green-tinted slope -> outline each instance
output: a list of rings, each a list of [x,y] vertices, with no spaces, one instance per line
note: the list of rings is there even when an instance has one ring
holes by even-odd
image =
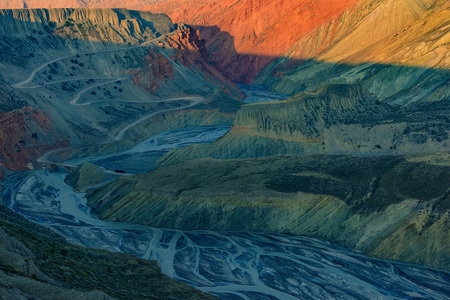
[[[268,158],[237,160],[216,160],[212,159],[194,160],[161,167],[145,175],[125,176],[89,194],[89,203],[102,219],[132,222],[165,228],[279,232],[317,236],[361,250],[365,253],[379,257],[402,260],[446,269],[450,269],[450,253],[447,246],[450,241],[448,213],[450,208],[448,185],[450,173],[449,164],[440,165],[430,161],[432,154],[423,159],[394,156],[365,158],[342,156],[281,156]],[[448,157],[448,154],[434,155],[436,159]]]
[[[114,253],[71,245],[65,242],[63,238],[47,229],[33,224],[0,205],[0,299],[110,299],[114,298],[119,299],[215,299],[215,297],[203,293],[193,288],[178,282],[162,274],[155,261],[143,260],[126,254]]]

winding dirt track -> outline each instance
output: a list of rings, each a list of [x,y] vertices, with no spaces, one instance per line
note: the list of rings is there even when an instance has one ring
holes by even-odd
[[[154,103],[180,101],[190,101],[189,104],[173,108],[170,108],[151,113],[133,122],[125,127],[113,137],[105,142],[98,143],[97,145],[117,142],[123,139],[125,133],[133,127],[158,114],[164,113],[166,112],[180,110],[192,107],[204,101],[205,97],[195,96],[187,96],[185,97],[180,97],[145,101],[145,100],[134,101],[118,100],[114,102],[133,103]],[[12,84],[13,87],[21,89],[27,89],[40,88],[46,85],[77,80],[77,79],[58,80],[31,86],[26,86],[36,78],[37,73],[52,63],[81,54],[93,54],[107,52],[122,51],[140,47],[153,43],[164,37],[162,36],[139,45],[130,47],[103,50],[87,52],[77,53],[72,54],[53,59],[35,68],[27,79],[18,83]],[[89,86],[80,91],[73,99],[69,101],[69,104],[73,106],[87,106],[95,103],[110,102],[109,100],[99,101],[94,101],[82,103],[77,103],[82,95],[91,89],[99,86],[109,84],[121,80],[128,80],[128,77],[121,76],[103,77],[97,79],[108,80],[107,81]],[[48,156],[53,153],[63,149],[74,148],[72,147],[68,147],[50,151],[37,159],[38,162],[56,164],[48,160]],[[186,74],[181,70],[182,77]]]
[[[142,47],[156,42],[166,37],[166,34],[159,37],[150,40],[138,45],[126,47],[119,47],[111,49],[107,49],[95,51],[79,52],[53,59],[35,68],[27,79],[21,82],[10,85],[16,88],[32,88],[30,87],[23,87],[32,81],[35,77],[37,73],[43,69],[48,65],[61,60],[79,55],[90,54],[103,53],[129,50]],[[57,81],[52,83],[61,82],[65,82],[63,81]],[[172,34],[177,32],[175,30]],[[66,80],[69,81],[71,80]],[[35,86],[38,87],[40,86]]]

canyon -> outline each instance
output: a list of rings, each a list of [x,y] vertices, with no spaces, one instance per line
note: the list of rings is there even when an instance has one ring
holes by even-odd
[[[84,9],[60,9],[56,10],[34,10],[2,11],[2,43],[1,70],[3,79],[2,100],[3,118],[9,129],[2,131],[5,145],[2,150],[4,159],[2,163],[7,169],[22,170],[27,168],[26,161],[30,162],[51,149],[63,146],[96,144],[99,138],[106,142],[128,122],[148,114],[148,110],[157,111],[170,105],[174,110],[185,103],[188,107],[193,100],[185,95],[193,95],[199,99],[212,99],[218,95],[238,101],[243,96],[235,85],[203,61],[202,42],[193,28],[174,25],[167,16],[108,9],[91,11]],[[206,104],[211,114],[216,114],[219,108]],[[17,83],[20,77],[24,78],[28,72],[32,74],[27,80]],[[228,123],[229,116],[223,116],[218,122]],[[187,123],[204,121],[190,117]],[[105,99],[110,102],[104,106]]]
[[[196,30],[183,24],[175,24],[165,15],[119,9],[23,9],[0,11],[1,50],[0,61],[1,85],[0,178],[7,177],[19,171],[45,167],[76,155],[115,152],[125,149],[154,134],[168,129],[189,126],[229,124],[243,94],[235,85],[206,62],[203,43]],[[2,214],[2,223],[0,275],[2,279],[0,290],[1,297],[22,299],[31,297],[81,299],[105,299],[126,298],[133,289],[133,297],[162,299],[186,297],[190,299],[216,298],[163,275],[154,261],[138,260],[130,256],[117,256],[113,259],[108,253],[85,250],[69,245],[61,238],[54,240],[54,233],[24,224],[20,216],[6,209]],[[32,237],[37,231],[41,232],[38,246]],[[199,109],[188,109],[196,105],[203,107]]]
[[[412,0],[280,1],[236,0],[194,2],[186,0],[127,1],[126,5],[116,1],[1,0],[0,16],[0,178],[10,178],[19,171],[59,166],[72,169],[64,181],[77,191],[85,193],[90,209],[103,220],[182,230],[265,232],[307,236],[324,239],[374,257],[416,264],[448,271],[450,267],[450,195],[449,135],[450,131],[450,2],[442,0]],[[133,149],[153,145],[177,136],[176,130],[202,132],[207,127],[215,139],[195,138],[206,142],[165,148],[149,159],[145,153],[138,157]],[[115,154],[123,163],[111,162]],[[151,160],[151,168],[140,165]],[[251,92],[259,95],[252,101]]]

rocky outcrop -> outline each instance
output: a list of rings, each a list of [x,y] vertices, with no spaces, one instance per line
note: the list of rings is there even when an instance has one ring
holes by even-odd
[[[46,152],[58,147],[92,145],[110,141],[126,126],[148,115],[159,117],[158,112],[165,111],[164,117],[184,106],[203,100],[205,113],[220,114],[220,108],[213,102],[227,100],[236,105],[243,96],[236,86],[204,61],[205,56],[203,41],[195,30],[188,26],[175,24],[165,15],[119,9],[22,9],[18,10],[0,10],[0,22],[3,33],[0,45],[1,108],[3,143],[1,169],[22,170]],[[149,125],[150,119],[142,125],[149,128],[141,130],[138,141],[146,138],[143,133],[157,133],[158,126]],[[230,110],[222,118],[211,116],[205,123],[215,120],[231,122]],[[130,148],[130,142],[137,142],[135,133],[124,145]]]
[[[156,262],[136,258],[127,254],[114,253],[70,245],[64,241],[62,237],[49,230],[31,223],[0,205],[0,299],[123,299],[127,298],[144,299],[217,299],[212,296],[201,292],[189,286],[180,283],[162,274]]]
[[[201,5],[185,0],[156,1],[128,1],[124,3],[120,1],[80,1],[64,2],[52,0],[27,0],[25,2],[28,8],[37,7],[121,7],[125,6],[130,9],[135,9],[166,13],[176,22],[182,22],[193,25],[200,29],[206,41],[206,45],[211,60],[215,67],[226,75],[229,79],[239,82],[250,82],[264,66],[283,54],[300,38],[312,30],[329,21],[337,18],[347,9],[353,6],[356,0],[336,1],[332,2],[324,0],[318,1],[305,0],[299,1],[284,1],[280,0],[272,1],[261,1],[247,0],[243,1],[231,0],[217,2],[208,0],[202,1]],[[11,8],[17,8],[17,4],[9,3],[2,3],[0,7]]]
[[[232,129],[226,136],[210,145],[192,145],[169,153],[159,161],[163,164],[178,162],[190,159],[210,157],[223,159],[236,158],[260,157],[289,154],[293,155],[306,154],[345,154],[362,156],[425,153],[440,151],[447,151],[450,129],[447,115],[449,110],[448,101],[435,102],[431,105],[416,105],[408,107],[401,107],[381,102],[361,85],[334,84],[325,86],[314,92],[298,94],[284,101],[246,105],[237,113]]]
[[[205,42],[201,37],[199,32],[191,27],[183,24],[179,24],[175,33],[169,35],[163,40],[159,44],[162,48],[152,48],[145,57],[145,64],[142,68],[131,71],[135,84],[154,94],[162,96],[170,96],[175,91],[180,91],[185,94],[210,95],[217,93],[219,86],[221,90],[237,98],[244,98],[243,93],[239,90],[235,84],[230,81],[209,64],[205,46]]]
[[[8,112],[0,113],[0,127],[2,128],[0,132],[0,161],[1,167],[10,170],[25,170],[29,167],[29,163],[37,157],[52,149],[63,147],[68,144],[67,138],[61,131],[54,127],[48,115],[42,111],[35,109],[30,106],[26,106],[20,109],[16,109]]]
[[[15,90],[0,80],[0,176],[0,180],[3,176],[3,170],[26,170],[29,162],[34,158],[53,148],[61,147],[67,144],[67,138],[52,123],[48,115],[41,110],[36,109],[31,106],[32,98],[25,94]]]
[[[337,1],[312,1],[308,0],[296,1],[258,1],[250,0],[242,1],[230,0],[220,2],[204,1],[203,5],[195,5],[189,1],[164,1],[142,7],[154,11],[159,11],[167,13],[177,22],[185,22],[199,27],[207,42],[206,46],[211,59],[215,66],[229,78],[238,82],[251,82],[261,69],[276,58],[281,56],[300,38],[312,30],[324,23],[337,18],[347,9],[354,5],[355,0]]]
[[[448,161],[449,154],[414,157],[385,157],[359,158],[343,156],[281,156],[269,158],[238,160],[219,160],[209,159],[189,161],[159,168],[145,175],[123,177],[102,188],[89,192],[88,202],[100,217],[113,221],[125,221],[166,228],[215,230],[280,232],[316,236],[354,248],[374,256],[411,262],[450,270],[448,244],[450,240],[448,219],[450,206],[448,183],[450,171]]]
[[[65,8],[63,9],[29,9],[7,10],[0,10],[0,14],[1,34],[8,35],[12,32],[19,36],[28,34],[32,32],[37,33],[41,35],[51,33],[66,37],[88,39],[104,42],[119,43],[135,43],[157,37],[170,32],[174,30],[174,25],[166,14],[154,14],[147,12],[130,11],[123,9],[75,9]]]

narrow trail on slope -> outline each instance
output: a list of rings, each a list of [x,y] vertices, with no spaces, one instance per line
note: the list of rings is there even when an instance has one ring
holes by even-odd
[[[118,77],[106,82],[104,82],[92,85],[89,86],[80,91],[69,103],[70,104],[74,106],[85,106],[89,105],[93,103],[105,102],[109,102],[109,100],[99,101],[94,101],[82,103],[78,103],[78,101],[82,95],[86,92],[91,89],[99,86],[108,84],[116,82],[120,80],[125,80],[130,78],[122,77]],[[121,102],[128,102],[126,101],[118,101]]]
[[[127,131],[131,128],[154,116],[154,115],[171,111],[174,111],[188,108],[196,105],[202,102],[205,98],[201,97],[179,97],[181,98],[176,98],[166,99],[162,101],[157,101],[160,102],[178,101],[181,100],[189,100],[193,101],[193,102],[187,105],[155,112],[141,118],[130,124],[121,130],[111,141],[116,142],[120,141],[125,133]],[[151,102],[156,102],[154,101],[148,101]]]
[[[84,77],[80,78],[76,78],[60,80],[57,80],[49,82],[44,82],[37,85],[31,86],[25,86],[17,87],[15,88],[26,89],[30,89],[43,88],[41,87],[59,83],[75,81],[84,81],[87,79]],[[107,77],[91,77],[88,79],[97,80],[111,80],[117,77],[113,77],[109,76]]]
[[[11,85],[12,87],[19,88],[27,88],[23,86],[32,81],[35,77],[37,73],[49,65],[55,62],[78,55],[91,54],[103,53],[120,51],[124,51],[138,48],[146,46],[156,42],[162,39],[166,38],[167,35],[162,35],[162,36],[150,40],[138,45],[125,47],[119,47],[111,49],[107,49],[94,51],[79,52],[68,55],[53,59],[35,68],[27,79],[21,82],[16,83]],[[174,34],[178,31],[175,31],[170,34]]]
[[[124,137],[125,133],[132,128],[150,118],[156,115],[171,111],[180,110],[195,106],[205,100],[205,98],[200,96],[187,96],[185,97],[181,97],[153,100],[142,100],[136,101],[122,100],[118,100],[114,102],[129,103],[155,103],[181,101],[191,101],[189,104],[173,108],[170,108],[151,113],[140,118],[122,129],[113,137],[106,141],[91,145],[79,145],[61,148],[50,151],[40,157],[35,161],[42,163],[47,163],[56,164],[47,158],[52,154],[67,149],[71,149],[84,146],[90,146],[103,145],[121,141]],[[11,85],[12,87],[22,89],[28,89],[39,88],[48,85],[65,82],[80,80],[82,79],[72,79],[52,81],[33,86],[25,86],[34,80],[38,72],[45,68],[50,64],[60,61],[67,58],[74,57],[77,55],[102,53],[129,50],[152,44],[159,40],[163,39],[166,35],[162,36],[135,46],[86,52],[75,53],[50,60],[39,66],[34,69],[26,80]],[[120,76],[115,77],[99,77],[96,79],[108,80],[108,81],[91,85],[78,92],[74,98],[69,101],[69,104],[73,106],[88,106],[95,103],[106,103],[110,102],[109,100],[97,101],[93,101],[82,103],[78,103],[82,95],[91,89],[100,86],[123,80],[128,80],[128,77]],[[179,70],[183,77],[186,77],[184,70]],[[176,63],[172,61],[177,69]]]

